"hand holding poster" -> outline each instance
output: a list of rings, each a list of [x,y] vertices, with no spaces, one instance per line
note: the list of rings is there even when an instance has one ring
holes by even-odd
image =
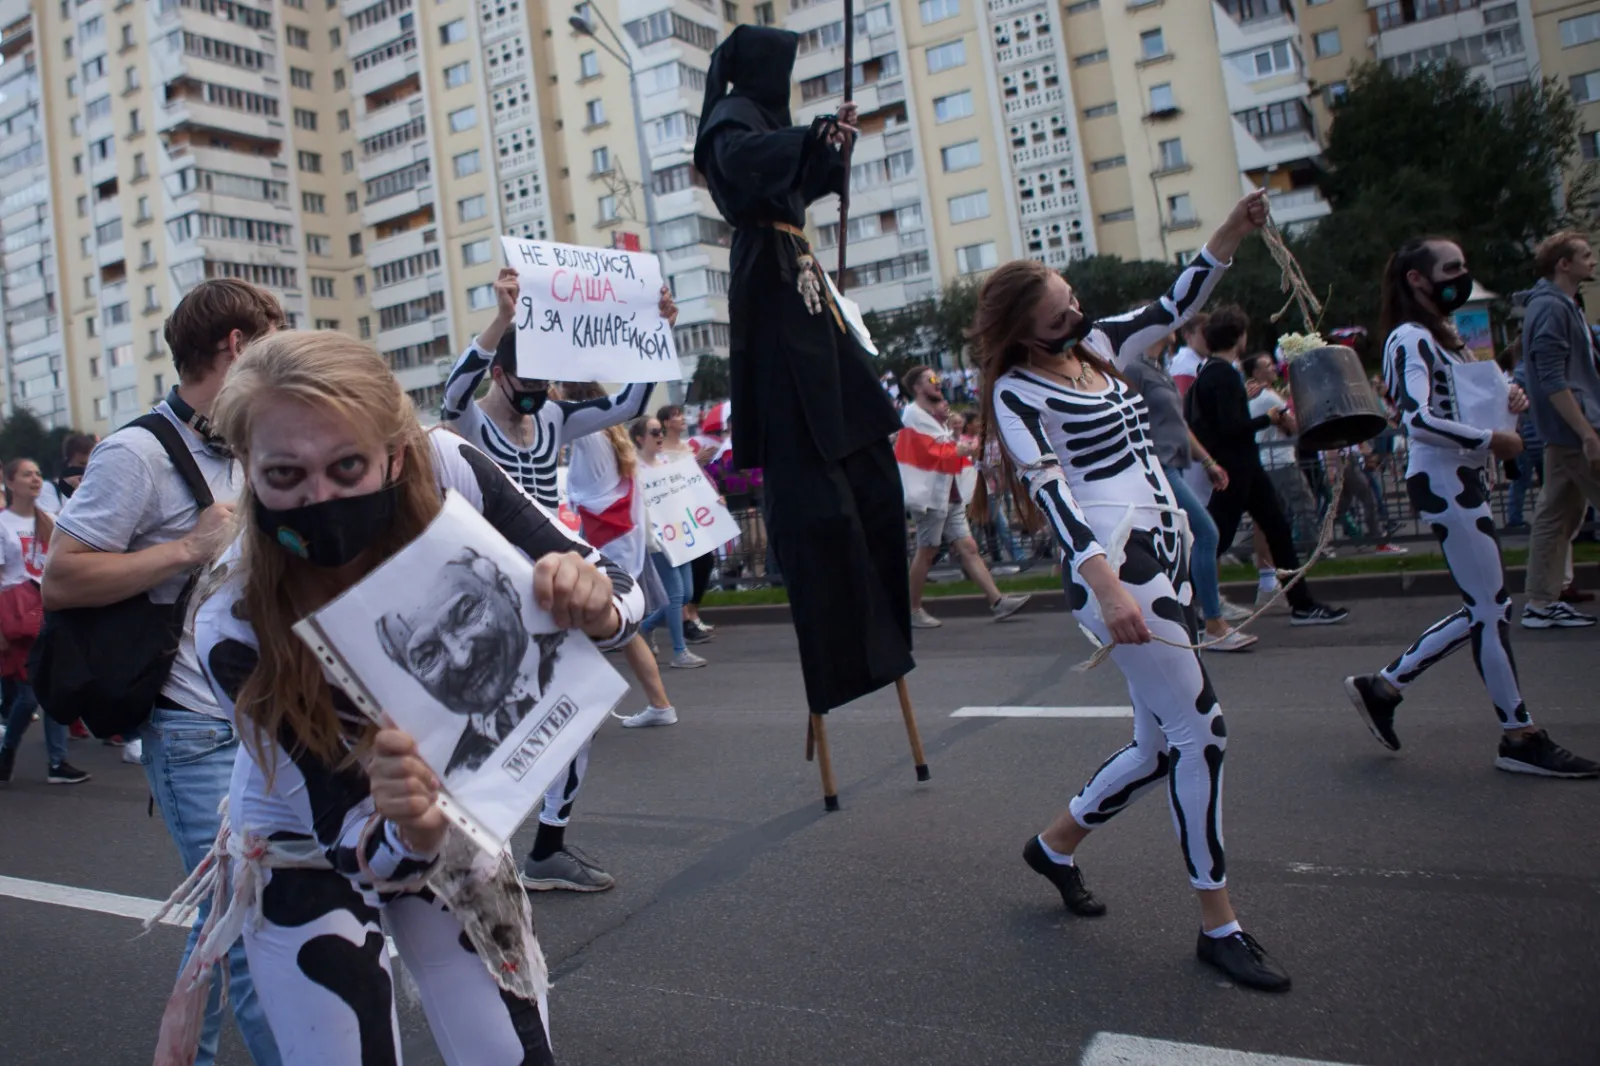
[[[521,288],[517,309],[517,375],[525,379],[617,382],[674,381],[682,378],[671,326],[658,312],[662,280],[659,258],[651,254],[502,237],[508,264],[518,272]]]
[[[654,467],[641,465],[638,475],[650,522],[671,564],[679,566],[712,551],[733,539],[740,531],[727,508],[720,502],[717,491],[692,457],[687,456]]]

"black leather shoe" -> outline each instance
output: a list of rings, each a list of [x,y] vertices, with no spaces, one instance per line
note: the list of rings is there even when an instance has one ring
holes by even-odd
[[[1197,947],[1197,956],[1202,962],[1214,967],[1236,984],[1268,992],[1288,992],[1291,987],[1291,979],[1250,934],[1240,931],[1221,938],[1208,937],[1202,930]]]
[[[1097,917],[1106,914],[1106,906],[1089,891],[1084,884],[1081,871],[1077,865],[1066,865],[1055,863],[1045,853],[1036,835],[1025,846],[1023,856],[1028,865],[1036,872],[1050,880],[1060,892],[1064,904],[1071,913],[1084,917]]]

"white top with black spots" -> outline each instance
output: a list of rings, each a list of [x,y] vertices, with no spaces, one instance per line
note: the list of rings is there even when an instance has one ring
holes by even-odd
[[[1458,421],[1450,366],[1471,361],[1471,356],[1442,347],[1427,328],[1415,323],[1404,323],[1394,330],[1385,343],[1384,366],[1385,390],[1399,412],[1401,427],[1409,439],[1408,476],[1420,471],[1428,450],[1440,451],[1486,464],[1493,458],[1489,448],[1492,430],[1470,426]]]

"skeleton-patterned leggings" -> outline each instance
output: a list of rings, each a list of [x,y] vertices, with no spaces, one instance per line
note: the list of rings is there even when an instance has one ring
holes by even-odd
[[[384,933],[391,935],[407,970],[415,979],[434,1039],[447,1066],[553,1066],[543,1002],[531,1002],[502,991],[464,938],[461,924],[430,895],[406,894],[375,907],[343,876],[330,870],[272,869],[263,896],[263,921],[242,933],[251,973],[285,1066],[398,1066],[402,1061],[394,987]]]
[[[1226,884],[1221,809],[1226,727],[1213,690],[1196,651],[1153,642],[1144,645],[1114,645],[1111,656],[1126,677],[1134,711],[1133,741],[1105,762],[1071,801],[1069,811],[1080,825],[1091,830],[1104,824],[1150,786],[1165,780],[1174,823],[1192,884],[1199,889],[1218,889]],[[1157,557],[1152,534],[1135,530],[1130,537],[1119,576],[1140,607],[1149,630],[1172,641],[1196,642],[1192,609],[1175,588],[1187,587],[1187,575],[1181,563],[1165,567]],[[1089,603],[1089,592],[1074,572],[1066,586],[1076,617],[1104,643],[1111,636]]]
[[[1418,516],[1433,528],[1465,606],[1431,626],[1380,675],[1397,689],[1403,690],[1430,667],[1470,642],[1479,672],[1503,728],[1514,729],[1532,724],[1520,693],[1516,669],[1509,642],[1511,599],[1505,587],[1500,549],[1490,508],[1484,469],[1438,449],[1413,442],[1407,487]]]

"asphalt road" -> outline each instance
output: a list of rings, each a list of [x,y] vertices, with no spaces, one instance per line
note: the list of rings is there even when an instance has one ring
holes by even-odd
[[[1129,733],[1126,718],[951,718],[962,706],[1119,706],[1128,700],[1116,667],[1074,673],[1089,647],[1063,614],[1031,611],[1004,625],[960,618],[920,637],[913,690],[934,776],[915,783],[892,689],[834,714],[829,721],[844,810],[823,815],[814,767],[803,762],[804,713],[790,630],[775,626],[723,627],[705,652],[710,668],[666,676],[682,721],[667,730],[603,729],[569,837],[620,878],[607,895],[536,898],[541,935],[553,973],[552,1034],[563,1066],[651,1064],[999,1064],[1255,1062],[1182,1048],[1154,1058],[1116,1057],[1112,1034],[1359,1066],[1514,1064],[1593,1066],[1600,1058],[1600,837],[1600,785],[1519,778],[1492,770],[1496,724],[1467,654],[1441,665],[1410,693],[1398,724],[1406,750],[1394,757],[1377,747],[1341,695],[1342,675],[1379,666],[1452,605],[1445,600],[1361,601],[1347,627],[1292,631],[1283,618],[1264,620],[1257,652],[1208,662],[1230,723],[1226,815],[1231,888],[1243,921],[1295,976],[1295,991],[1279,998],[1232,988],[1192,959],[1198,919],[1161,793],[1152,793],[1085,844],[1078,858],[1111,914],[1095,922],[1068,917],[1051,888],[1021,864],[1020,849]],[[182,945],[182,930],[162,927],[143,939],[130,918],[9,897],[0,883],[0,1064],[144,1066]],[[97,743],[74,743],[73,759],[96,776],[84,787],[46,787],[38,727],[26,739],[15,784],[0,793],[0,876],[148,898],[164,898],[182,873],[159,821],[147,818],[143,775]],[[1555,738],[1580,753],[1600,753],[1593,680],[1600,631],[1529,634],[1513,636],[1529,705]],[[417,1008],[404,1006],[408,1064],[440,1063]],[[221,1062],[249,1061],[229,1031]]]

